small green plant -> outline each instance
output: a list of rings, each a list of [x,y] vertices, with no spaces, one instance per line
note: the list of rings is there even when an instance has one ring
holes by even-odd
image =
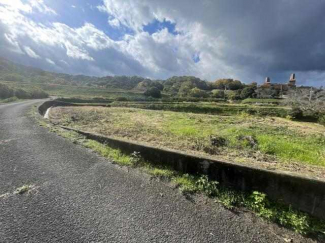
[[[172,180],[179,188],[182,193],[194,193],[198,191],[198,189],[196,185],[196,180],[194,176],[187,174],[182,174],[184,175],[177,176],[172,179]]]
[[[288,120],[293,120],[293,117],[291,115],[287,115],[285,118]]]
[[[231,210],[235,208],[236,206],[240,206],[240,205],[243,201],[243,194],[229,190],[227,190],[223,188],[224,189],[220,189],[217,197],[216,202],[217,202],[221,203],[224,207]]]
[[[306,234],[308,231],[309,227],[309,223],[307,219],[307,215],[303,213],[292,210],[290,206],[289,209],[290,210],[284,211],[282,212],[277,214],[277,220],[279,224],[284,226],[292,228],[297,232],[301,234]]]
[[[142,159],[140,152],[138,152],[134,151],[130,156],[130,158],[131,156],[130,161],[133,165],[133,166],[137,166],[141,163]]]
[[[16,194],[20,194],[20,195],[25,193],[31,190],[33,187],[32,185],[24,185],[16,189],[14,193]]]
[[[254,211],[260,216],[267,219],[272,219],[274,216],[274,214],[270,208],[269,210],[270,203],[266,196],[266,194],[256,191],[253,191],[251,195],[249,196],[247,201],[246,204],[248,207]]]
[[[215,196],[218,194],[218,190],[217,186],[219,183],[215,181],[210,181],[206,175],[202,175],[195,183],[198,190],[204,192],[207,196],[212,197],[210,196]]]

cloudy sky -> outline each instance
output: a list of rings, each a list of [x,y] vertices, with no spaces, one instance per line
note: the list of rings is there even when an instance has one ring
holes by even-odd
[[[176,75],[192,75],[211,81],[221,78],[235,78],[248,83],[253,81],[262,82],[267,75],[275,82],[287,82],[290,74],[295,71],[299,84],[325,86],[325,0],[319,0],[199,0],[84,0],[0,0],[0,55],[16,62],[58,72],[99,76],[112,75],[138,75],[151,78],[163,79]]]

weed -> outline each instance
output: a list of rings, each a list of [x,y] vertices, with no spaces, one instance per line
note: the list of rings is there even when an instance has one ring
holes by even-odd
[[[146,172],[154,177],[166,179],[169,179],[176,175],[175,171],[172,170],[167,168],[158,168],[150,166],[147,166],[145,169]]]
[[[219,183],[215,181],[210,181],[206,175],[202,175],[195,183],[198,190],[204,192],[207,196],[212,197],[210,196],[215,196],[218,194],[218,190],[217,186]]]
[[[118,149],[114,149],[104,144],[99,143],[99,142],[87,139],[83,143],[84,146],[88,148],[92,149],[97,152],[104,157],[108,158],[112,160],[116,163],[123,166],[129,166],[133,165],[132,162],[132,157],[124,154],[119,150]]]
[[[270,208],[269,207],[270,204],[266,196],[266,194],[258,192],[259,191],[253,191],[251,195],[249,195],[247,200],[245,201],[245,205],[252,210],[258,214],[256,215],[258,215],[269,220],[273,218],[274,214]]]
[[[32,185],[24,185],[20,187],[15,190],[14,194],[20,194],[20,195],[25,193],[31,190],[34,186]]]
[[[130,161],[133,165],[134,166],[139,166],[142,161],[142,158],[140,152],[138,152],[134,151],[130,156],[130,158],[131,156]]]
[[[196,179],[194,176],[187,174],[182,174],[184,175],[180,175],[173,178],[172,180],[179,188],[182,193],[189,193],[189,194],[197,192],[198,190],[196,183]]]
[[[233,209],[237,206],[240,206],[244,200],[242,199],[244,198],[242,193],[239,193],[234,191],[228,190],[224,188],[220,188],[222,189],[219,189],[219,192],[217,196],[216,202],[218,202],[228,209]]]

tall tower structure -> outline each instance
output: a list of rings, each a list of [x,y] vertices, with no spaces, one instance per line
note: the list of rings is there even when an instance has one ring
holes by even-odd
[[[295,74],[294,73],[290,75],[290,79],[288,85],[293,87],[296,86],[296,81]]]
[[[265,83],[263,84],[267,85],[270,85],[271,84],[271,80],[270,77],[266,77],[265,79]]]

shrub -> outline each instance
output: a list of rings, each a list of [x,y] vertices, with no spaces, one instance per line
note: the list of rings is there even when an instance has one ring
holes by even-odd
[[[27,99],[31,97],[29,93],[22,89],[19,89],[15,91],[15,96],[20,99]]]
[[[33,99],[36,99],[47,98],[50,96],[45,92],[43,90],[35,89],[34,91],[33,89],[30,93],[30,97]]]
[[[298,107],[294,107],[289,113],[290,116],[294,119],[299,119],[303,118],[303,111]]]
[[[321,115],[318,120],[319,123],[325,126],[325,115]]]
[[[225,94],[224,90],[213,90],[212,93],[212,97],[217,98],[225,99],[223,98],[225,98]]]
[[[0,99],[6,99],[14,96],[14,92],[13,89],[9,88],[8,86],[4,84],[0,84]]]
[[[215,181],[210,181],[206,175],[202,176],[196,181],[196,186],[198,189],[198,190],[203,192],[208,196],[216,196],[218,194],[218,190],[217,186],[219,183]]]
[[[252,87],[246,87],[243,89],[242,90],[240,94],[240,98],[242,99],[251,98],[255,91]]]
[[[155,98],[161,98],[161,92],[158,88],[154,87],[150,88],[144,92],[144,95],[147,96]]]
[[[119,101],[127,101],[129,100],[125,97],[118,97],[114,100]]]
[[[192,89],[191,89],[189,94],[191,97],[200,98],[207,98],[209,96],[207,92],[203,90],[201,90],[198,88],[194,88]]]

